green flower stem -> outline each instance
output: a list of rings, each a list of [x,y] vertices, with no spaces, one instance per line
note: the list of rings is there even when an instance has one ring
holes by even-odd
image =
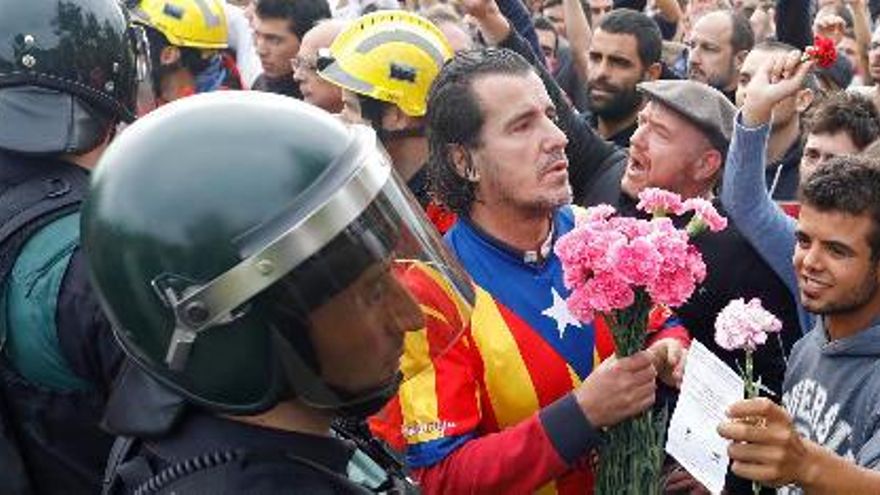
[[[661,494],[661,467],[665,455],[664,446],[667,414],[665,410],[658,414],[650,410],[608,429],[605,446],[600,453],[596,491],[597,495],[657,495]],[[605,317],[613,334],[617,355],[621,357],[629,356],[643,349],[648,335],[647,326],[651,303],[649,296],[642,290],[637,290],[633,305],[623,310],[615,311]]]
[[[745,372],[744,383],[746,394],[746,398],[751,399],[759,397],[759,387],[754,378],[754,371],[753,352],[747,348],[745,351]],[[759,495],[761,491],[761,485],[757,482],[752,481],[752,490],[754,495]]]

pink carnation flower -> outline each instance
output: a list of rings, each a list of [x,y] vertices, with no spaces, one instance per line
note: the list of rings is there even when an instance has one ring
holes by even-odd
[[[590,312],[609,313],[613,310],[626,308],[633,304],[635,295],[631,287],[621,278],[610,272],[604,272],[593,277],[579,290],[573,291],[568,300],[569,308],[575,317],[582,318],[578,313],[587,313],[583,310],[588,307]]]
[[[629,283],[639,286],[644,286],[652,282],[658,275],[663,259],[654,244],[647,237],[637,237],[628,243],[620,246],[611,254],[616,258],[615,267],[620,276]]]
[[[691,198],[683,202],[683,212],[693,211],[694,215],[687,227],[687,231],[693,235],[702,231],[707,227],[713,232],[718,232],[726,228],[727,224],[727,219],[719,214],[710,201],[702,198]]]
[[[743,298],[738,298],[730,302],[718,315],[715,324],[715,341],[721,347],[727,350],[743,349],[749,351],[754,351],[757,346],[766,342],[768,332],[779,332],[782,327],[781,321],[771,313],[762,307],[760,299],[754,297],[746,304]]]
[[[583,215],[579,215],[575,222],[579,225],[582,223],[591,223],[608,219],[613,216],[616,212],[615,208],[613,206],[606,204],[600,204],[586,209],[586,211]]]
[[[665,216],[670,213],[680,215],[683,211],[683,206],[681,198],[678,194],[659,188],[646,188],[638,195],[639,199],[637,206],[639,210],[651,213],[655,216]]]

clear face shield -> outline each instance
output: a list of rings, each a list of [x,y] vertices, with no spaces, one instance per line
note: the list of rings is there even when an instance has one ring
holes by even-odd
[[[189,313],[220,322],[236,317],[236,310],[260,315],[268,328],[270,345],[289,393],[311,406],[365,414],[374,412],[393,396],[402,380],[413,379],[458,340],[469,321],[474,295],[469,277],[450,253],[403,182],[395,174],[387,157],[378,146],[373,132],[362,126],[354,126],[355,141],[339,160],[348,165],[330,166],[331,171],[348,171],[318,185],[308,200],[291,205],[288,210],[239,239],[244,262],[175,303],[175,313],[184,317]],[[199,330],[194,333],[179,325],[166,359],[172,370],[186,358],[186,350]],[[248,293],[258,295],[246,301]]]

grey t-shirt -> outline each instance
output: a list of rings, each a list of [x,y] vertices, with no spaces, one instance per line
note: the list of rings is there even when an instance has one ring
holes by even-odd
[[[786,409],[792,417],[797,431],[805,437],[864,467],[880,470],[880,320],[875,320],[870,327],[852,336],[830,342],[820,317],[813,330],[795,344],[786,371],[783,400]],[[802,493],[797,487],[783,487],[778,493]]]

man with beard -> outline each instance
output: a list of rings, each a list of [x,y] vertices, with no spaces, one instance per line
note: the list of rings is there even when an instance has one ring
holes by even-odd
[[[803,306],[819,317],[813,330],[796,343],[787,367],[783,397],[784,409],[763,398],[737,402],[729,410],[730,421],[719,427],[720,434],[734,442],[728,448],[734,473],[768,485],[782,487],[779,493],[880,493],[880,423],[876,420],[880,406],[880,325],[880,169],[876,161],[849,156],[836,158],[820,166],[802,185],[802,207],[797,227],[797,243],[793,260]]]
[[[656,80],[661,72],[661,56],[662,36],[656,24],[644,14],[628,9],[617,9],[603,16],[593,36],[588,55],[588,80],[589,108],[593,114],[593,125],[602,137],[624,148],[629,147],[629,141],[637,125],[637,116],[642,104],[642,97],[636,88],[638,82]]]
[[[688,63],[688,79],[705,83],[723,92],[731,102],[735,101],[735,94],[737,83],[737,75],[745,57],[754,45],[754,35],[748,20],[730,10],[720,10],[703,15],[694,25],[689,42],[690,48]]]

